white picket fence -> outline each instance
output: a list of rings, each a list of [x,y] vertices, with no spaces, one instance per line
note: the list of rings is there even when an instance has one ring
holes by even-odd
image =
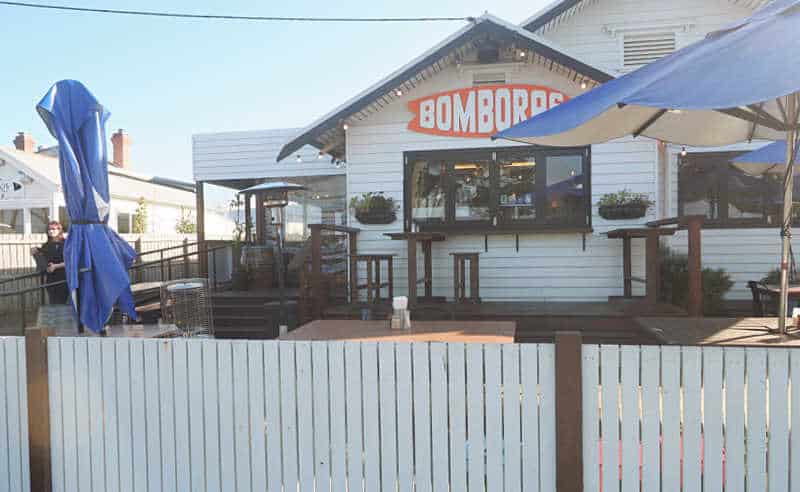
[[[25,341],[24,337],[0,337],[0,491],[19,492],[30,492],[28,429]]]
[[[800,435],[789,431],[800,428],[800,391],[793,387],[795,381],[800,382],[800,351],[783,348],[658,347],[584,345],[583,350],[583,443],[585,491],[624,491],[777,491],[800,490]]]
[[[362,490],[367,491],[555,491],[554,349],[552,345],[495,345],[465,344],[161,340],[49,338],[48,344],[53,480],[53,491],[159,491],[163,490],[252,491]]]

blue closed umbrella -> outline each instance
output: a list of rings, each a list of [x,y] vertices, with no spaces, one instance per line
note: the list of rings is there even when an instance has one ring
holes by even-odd
[[[800,51],[800,0],[774,0],[747,18],[710,34],[703,39],[659,60],[611,81],[554,108],[497,134],[493,137],[545,145],[583,145],[603,142],[628,135],[641,135],[685,145],[714,146],[755,139],[777,140],[784,139],[790,143],[782,162],[793,163],[798,133],[800,70],[797,55]],[[784,176],[781,268],[780,331],[785,333],[785,318],[788,302],[788,265],[793,173],[787,172]]]
[[[136,253],[132,247],[107,226],[110,198],[109,194],[105,124],[110,115],[82,83],[72,80],[62,80],[53,85],[36,107],[50,132],[58,140],[60,177],[67,211],[70,218],[70,227],[64,248],[65,267],[68,286],[74,303],[77,293],[80,322],[98,334],[110,316],[115,304],[133,319],[137,318],[127,270],[133,263]]]

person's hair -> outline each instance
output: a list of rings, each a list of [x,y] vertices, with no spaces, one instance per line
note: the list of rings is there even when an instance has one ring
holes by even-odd
[[[62,224],[58,221],[53,220],[55,221],[52,221],[48,222],[48,229],[52,226],[56,226],[60,229],[60,233],[54,238],[59,240],[60,241],[64,241],[64,232]],[[51,238],[48,233],[48,241],[52,239]]]

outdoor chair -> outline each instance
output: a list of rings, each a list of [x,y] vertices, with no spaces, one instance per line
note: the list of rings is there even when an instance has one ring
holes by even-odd
[[[776,316],[778,311],[776,299],[774,292],[767,288],[763,283],[755,281],[748,281],[747,286],[751,290],[752,298],[752,315],[755,317]]]

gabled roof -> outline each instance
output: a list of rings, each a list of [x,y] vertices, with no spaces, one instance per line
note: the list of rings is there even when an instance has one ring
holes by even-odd
[[[549,26],[551,23],[556,24],[566,18],[577,13],[581,9],[587,5],[597,2],[599,0],[556,0],[543,8],[535,14],[521,23],[520,26],[532,32],[537,32]],[[739,5],[754,11],[772,0],[728,0],[729,3]]]
[[[490,35],[515,43],[518,47],[531,50],[535,56],[542,57],[574,74],[575,78],[589,79],[598,84],[610,80],[613,76],[566,52],[549,41],[519,26],[488,14],[484,14],[445,39],[428,51],[316,121],[284,146],[278,156],[278,160],[283,159],[305,145],[311,145],[333,155],[344,157],[342,123],[352,116],[369,111],[372,104],[381,107],[395,99],[394,93],[398,88],[407,91],[419,82],[440,71],[445,67],[455,62],[457,52]]]
[[[17,167],[22,167],[35,178],[42,182],[50,183],[53,189],[59,186],[61,182],[58,158],[53,156],[52,148],[48,149],[48,152],[40,153],[25,152],[0,145],[0,159],[8,159]],[[132,180],[194,193],[196,188],[193,183],[155,176],[144,175],[116,167],[109,162],[108,174]]]

